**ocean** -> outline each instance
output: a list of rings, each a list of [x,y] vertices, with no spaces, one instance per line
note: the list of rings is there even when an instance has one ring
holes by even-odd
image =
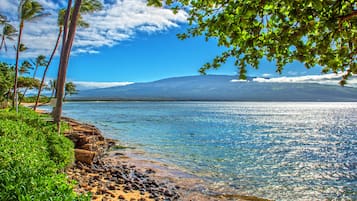
[[[276,200],[357,200],[357,102],[351,102],[172,102],[69,102],[64,105],[64,115],[86,122],[94,124],[103,131],[106,137],[120,140],[122,144],[139,149],[145,153],[143,157],[177,167],[188,173],[206,180],[217,193],[226,191]]]

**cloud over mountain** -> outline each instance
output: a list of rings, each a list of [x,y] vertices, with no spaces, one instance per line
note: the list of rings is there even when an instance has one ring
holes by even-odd
[[[337,74],[331,73],[329,74],[317,75],[297,76],[290,77],[286,77],[268,78],[270,79],[264,78],[255,78],[251,81],[257,82],[274,83],[314,83],[328,85],[338,85],[342,78],[343,74],[341,73]],[[357,88],[357,76],[355,75],[348,79],[348,84],[347,82],[346,86]]]
[[[75,81],[74,84],[76,85],[76,89],[81,90],[95,89],[100,88],[107,88],[111,87],[124,86],[129,85],[134,83],[132,82],[87,82]]]
[[[87,90],[80,91],[78,95],[72,97],[73,99],[84,100],[198,100],[221,101],[357,101],[357,88],[347,87],[343,87],[336,85],[329,85],[313,83],[295,82],[286,82],[282,83],[272,82],[258,82],[249,77],[248,81],[231,82],[237,76],[215,75],[208,75],[204,76],[192,76],[169,78],[152,82],[144,83],[136,83],[125,86],[106,88]]]

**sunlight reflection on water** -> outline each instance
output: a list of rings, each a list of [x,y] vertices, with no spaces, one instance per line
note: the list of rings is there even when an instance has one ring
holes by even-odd
[[[324,200],[328,199],[347,200],[357,200],[357,103],[341,103],[245,102],[98,102],[94,103],[86,102],[84,103],[66,103],[64,112],[69,116],[93,123],[99,126],[108,137],[116,138],[132,146],[139,145],[141,149],[145,150],[148,156],[169,164],[174,164],[184,168],[188,171],[210,181],[215,184],[213,190],[222,191],[228,190],[271,199],[284,200]]]

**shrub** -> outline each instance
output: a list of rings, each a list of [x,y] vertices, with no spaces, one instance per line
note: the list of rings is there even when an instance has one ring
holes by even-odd
[[[55,131],[55,127],[49,123],[42,120],[45,116],[37,114],[28,109],[21,107],[18,116],[13,110],[0,110],[0,200],[9,200],[7,201],[17,200],[89,200],[89,196],[79,196],[74,193],[72,189],[72,184],[69,183],[64,174],[58,173],[66,166],[73,162],[73,143],[62,135],[58,135]]]

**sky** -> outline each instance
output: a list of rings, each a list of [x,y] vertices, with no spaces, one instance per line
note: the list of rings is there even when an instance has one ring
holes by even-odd
[[[81,85],[104,87],[119,85],[124,85],[136,82],[147,82],[172,77],[199,75],[198,70],[203,64],[210,61],[224,50],[216,45],[216,41],[213,39],[206,42],[203,37],[192,38],[182,41],[177,38],[176,34],[185,32],[188,25],[186,21],[187,14],[182,11],[175,15],[171,10],[160,8],[148,7],[145,0],[103,0],[104,10],[84,16],[84,20],[90,24],[90,28],[79,28],[77,32],[69,64],[67,79]],[[57,21],[57,13],[59,9],[66,7],[66,0],[36,0],[44,6],[46,12],[50,15],[32,22],[25,22],[23,42],[29,49],[20,55],[20,60],[33,59],[42,54],[49,57],[54,46],[58,32]],[[286,66],[281,76],[275,73],[276,68],[274,63],[270,63],[263,59],[260,64],[259,70],[248,68],[248,76],[279,79],[276,81],[297,82],[304,80],[317,80],[332,79],[334,84],[338,84],[335,75],[321,75],[321,68],[317,67],[307,70],[301,63],[295,62]],[[4,14],[9,18],[10,23],[18,27],[17,12],[18,0],[0,0],[0,13]],[[207,74],[214,74],[237,75],[237,69],[233,64],[233,60],[230,60],[218,70],[209,70]],[[0,61],[15,64],[15,51],[10,47],[8,52],[0,51]],[[59,61],[58,52],[48,72],[48,79],[55,79]],[[13,48],[14,42],[8,41],[8,46]],[[42,74],[44,68],[40,68],[38,75]]]

